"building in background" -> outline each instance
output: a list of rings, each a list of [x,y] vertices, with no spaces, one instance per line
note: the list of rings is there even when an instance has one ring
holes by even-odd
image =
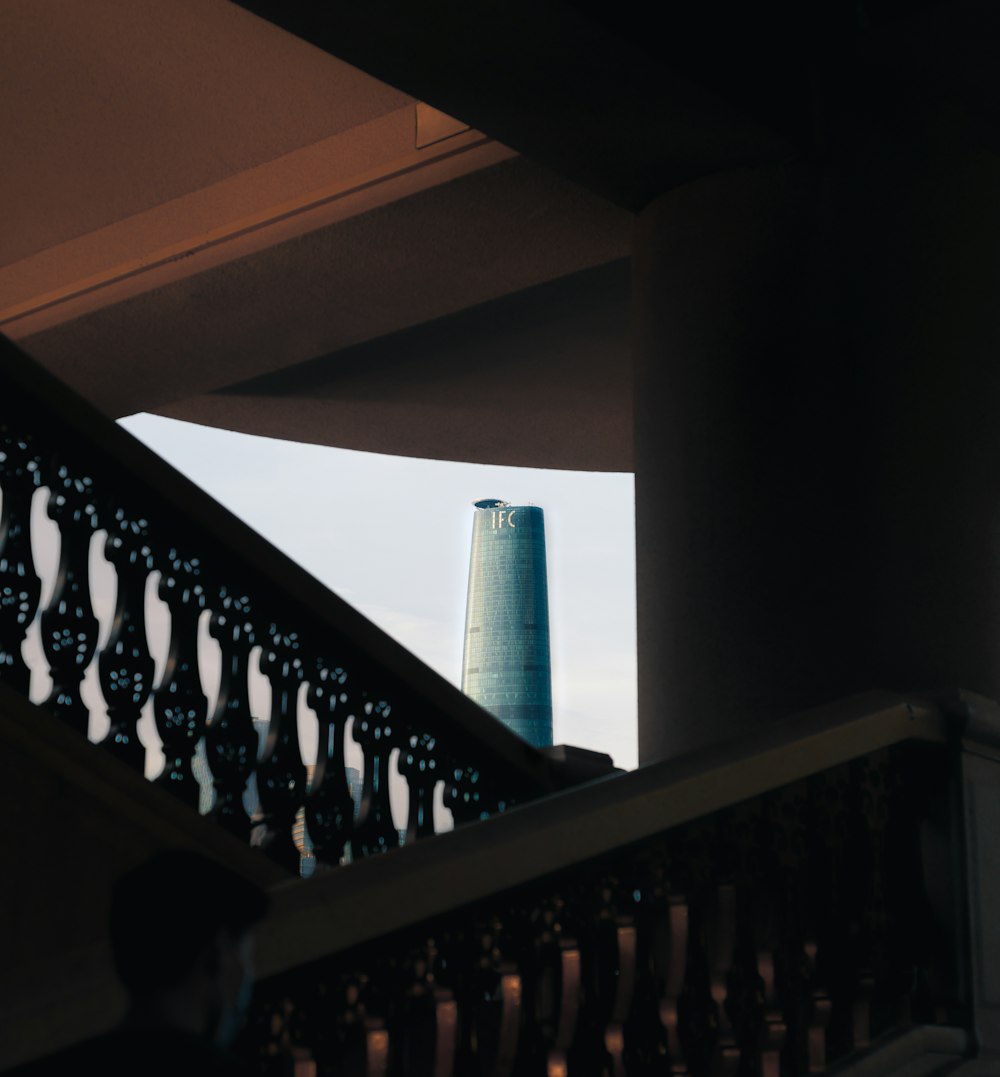
[[[462,691],[536,747],[552,745],[552,706],[549,630],[544,522],[543,510],[535,506],[515,506],[496,498],[475,501],[462,672]]]
[[[345,766],[345,774],[349,790],[354,806],[354,819],[357,820],[360,814],[363,788],[363,784],[361,774],[357,768]]]

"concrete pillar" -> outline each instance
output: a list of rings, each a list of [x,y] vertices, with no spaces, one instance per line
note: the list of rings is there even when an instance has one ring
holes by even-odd
[[[797,710],[869,688],[920,691],[955,685],[1000,699],[1000,198],[1000,153],[957,116],[950,123],[915,125],[894,145],[864,137],[826,166],[788,165],[716,176],[663,195],[638,216],[635,248],[636,466],[640,761],[649,761],[727,738]]]

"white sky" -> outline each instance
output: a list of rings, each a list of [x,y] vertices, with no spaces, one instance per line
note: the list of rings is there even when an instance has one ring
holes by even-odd
[[[637,766],[636,692],[634,491],[632,475],[539,470],[410,459],[299,444],[221,431],[149,415],[137,415],[121,424],[454,684],[459,685],[473,501],[487,497],[539,505],[545,510],[552,644],[555,741],[609,752],[620,767]]]

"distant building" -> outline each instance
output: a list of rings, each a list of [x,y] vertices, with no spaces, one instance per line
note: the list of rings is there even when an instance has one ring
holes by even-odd
[[[349,791],[354,805],[354,819],[357,820],[360,814],[363,786],[361,775],[359,770],[353,767],[345,766],[345,773]]]
[[[552,710],[549,630],[544,522],[543,511],[535,506],[515,506],[494,498],[475,502],[462,671],[462,691],[536,747],[552,744]]]

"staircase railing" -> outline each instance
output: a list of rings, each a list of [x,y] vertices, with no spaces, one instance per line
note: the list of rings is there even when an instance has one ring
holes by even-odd
[[[147,754],[136,727],[150,699],[166,765],[154,781],[194,807],[200,794],[192,762],[202,741],[214,792],[210,814],[237,836],[252,840],[291,871],[300,866],[302,820],[317,861],[330,865],[396,847],[401,841],[391,813],[388,779],[393,752],[408,795],[406,842],[435,833],[434,800],[438,785],[456,823],[487,817],[559,786],[559,772],[553,762],[514,735],[118,426],[44,371],[11,342],[0,338],[0,680],[27,696],[31,677],[22,648],[36,618],[53,689],[42,704],[84,736],[93,725],[80,684],[95,662],[111,728],[99,746],[141,771]],[[47,491],[47,512],[59,530],[59,565],[54,591],[43,609],[31,523],[32,502]],[[104,533],[104,553],[118,577],[111,635],[101,647],[88,570],[94,534]],[[170,614],[169,656],[159,684],[146,637],[146,592],[152,578]],[[271,685],[271,710],[264,751],[250,710],[248,675],[254,648],[260,648],[260,669]],[[202,687],[198,628],[204,620],[222,653],[221,685],[212,713]],[[319,724],[319,753],[310,775],[299,744],[298,719],[304,695]],[[365,761],[360,809],[356,811],[344,765],[347,722]],[[255,781],[261,811],[251,820],[243,793]]]
[[[996,816],[1000,771],[1000,720],[995,703],[957,695],[947,706],[873,693],[813,712],[738,743],[572,789],[390,859],[373,860],[309,886],[290,881],[274,891],[276,910],[258,946],[264,973],[241,1051],[265,1073],[397,1075],[639,1075],[792,1077],[822,1073],[950,1072],[967,1056],[1000,1048],[1000,1001],[994,989],[1000,957],[990,945],[1000,884],[990,823]]]
[[[83,736],[92,728],[81,680],[95,663],[111,729],[97,747],[141,770],[145,753],[136,731],[140,713],[151,699],[166,764],[156,782],[190,805],[198,798],[192,759],[204,741],[215,794],[214,817],[245,841],[254,825],[277,862],[294,871],[300,862],[293,828],[303,816],[319,860],[336,865],[347,848],[359,862],[350,870],[279,884],[259,945],[263,977],[241,1051],[266,1073],[396,1075],[655,1074],[697,1077],[795,1077],[842,1068],[893,1033],[894,1066],[910,1046],[933,1043],[957,1056],[1000,1047],[1000,1002],[995,922],[1000,893],[995,847],[1000,783],[1000,720],[995,705],[961,696],[944,703],[865,696],[767,729],[742,742],[568,789],[553,763],[504,728],[137,442],[0,338],[0,681],[26,696],[31,684],[23,643],[36,621],[53,686],[44,706]],[[369,855],[398,845],[385,779],[396,751],[409,799],[407,845],[434,831],[432,802],[439,781],[455,820],[486,819],[388,857]],[[59,532],[59,571],[43,609],[30,522],[32,502],[42,489]],[[88,575],[91,540],[100,531],[118,579],[114,624],[101,646]],[[146,589],[154,583],[171,614],[170,651],[158,685],[144,626]],[[248,669],[255,646],[271,688],[271,718],[262,757],[249,705]],[[211,715],[201,682],[197,634],[204,619],[223,652],[222,684]],[[348,721],[364,756],[364,792],[357,820],[347,785],[344,751]],[[310,783],[297,737],[303,696],[317,716],[321,748]],[[242,795],[253,778],[259,787],[261,818],[251,821]]]

